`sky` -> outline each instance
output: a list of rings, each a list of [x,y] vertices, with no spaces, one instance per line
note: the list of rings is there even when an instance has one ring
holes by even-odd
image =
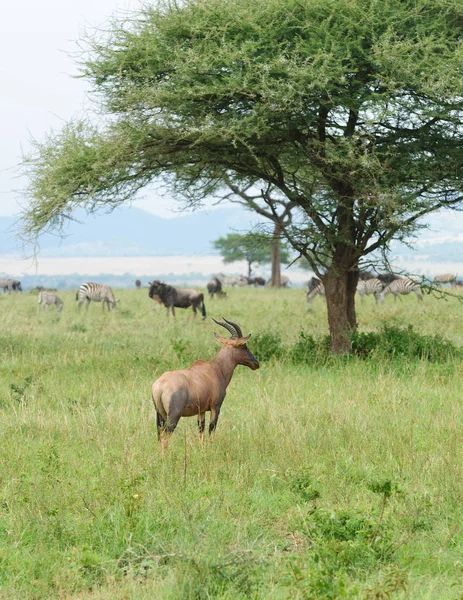
[[[19,164],[23,151],[28,152],[31,138],[42,140],[48,131],[61,128],[66,121],[81,116],[90,105],[87,95],[88,87],[85,81],[76,78],[78,68],[72,56],[78,51],[77,41],[83,37],[84,32],[104,27],[110,17],[127,15],[139,6],[138,0],[19,0],[3,3],[0,24],[0,74],[2,85],[0,100],[0,216],[19,214],[19,202],[25,204],[25,200],[20,194],[26,183],[20,173]],[[159,216],[168,217],[179,216],[179,205],[174,204],[171,198],[162,196],[155,188],[147,191],[134,204]],[[426,240],[434,236],[457,235],[463,231],[463,213],[447,213],[431,218],[431,228],[419,243],[426,244]]]
[[[112,15],[125,16],[139,5],[136,0],[18,0],[2,3],[2,18],[0,22],[0,76],[2,83],[0,99],[0,216],[16,215],[20,210],[18,203],[26,203],[20,192],[27,182],[20,174],[19,164],[23,152],[29,151],[31,138],[41,140],[52,129],[60,129],[64,123],[73,118],[81,116],[90,105],[87,95],[89,88],[84,80],[76,78],[78,68],[72,55],[78,51],[77,40],[82,39],[84,33],[104,26]],[[173,205],[172,199],[150,189],[134,204],[159,216],[170,217],[178,216],[179,205]]]

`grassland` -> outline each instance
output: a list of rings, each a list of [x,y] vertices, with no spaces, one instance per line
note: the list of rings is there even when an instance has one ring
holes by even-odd
[[[407,353],[334,360],[297,358],[302,335],[326,336],[326,308],[320,298],[307,313],[302,290],[239,290],[229,291],[229,300],[207,302],[208,314],[238,321],[246,334],[253,333],[249,346],[261,361],[260,371],[238,368],[230,386],[213,443],[198,441],[195,418],[181,420],[165,457],[160,457],[149,386],[164,370],[187,367],[196,358],[211,358],[217,350],[211,319],[190,321],[189,312],[179,310],[175,324],[149,300],[145,290],[115,292],[121,303],[118,312],[102,315],[99,304],[78,315],[72,293],[63,293],[64,310],[59,319],[53,311],[38,313],[34,294],[0,296],[0,598],[159,599],[295,599],[373,598],[455,599],[463,596],[463,533],[461,510],[463,503],[463,383],[461,353],[450,351],[431,360],[410,357]],[[379,309],[369,297],[358,309],[361,332],[412,325],[414,331],[431,337],[438,334],[456,346],[463,346],[463,304],[426,297],[422,306],[411,296],[395,306],[391,298]]]

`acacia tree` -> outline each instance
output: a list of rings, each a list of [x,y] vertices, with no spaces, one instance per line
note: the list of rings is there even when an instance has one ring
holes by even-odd
[[[238,261],[246,261],[248,266],[248,278],[252,277],[252,265],[255,263],[267,263],[271,262],[274,254],[273,239],[269,241],[261,235],[256,235],[251,233],[246,235],[236,234],[228,234],[225,238],[221,237],[214,241],[214,248],[219,251],[225,263],[230,263]],[[284,262],[289,262],[289,255],[288,251],[285,247],[281,247],[281,242],[278,240],[280,259]]]
[[[25,230],[31,235],[62,224],[77,205],[91,210],[123,203],[158,176],[193,204],[210,194],[229,194],[228,181],[242,192],[257,184],[262,191],[259,205],[270,211],[290,244],[310,262],[325,284],[332,350],[347,352],[356,322],[354,298],[360,261],[376,250],[386,248],[393,238],[404,239],[412,233],[424,215],[444,207],[455,208],[461,205],[463,84],[462,5],[451,0],[256,0],[250,11],[248,0],[186,0],[181,3],[165,0],[122,23],[115,21],[105,39],[93,39],[81,70],[95,90],[95,100],[108,118],[99,128],[86,122],[72,122],[43,142],[26,161],[30,176],[30,204],[25,216]],[[291,224],[281,221],[270,189],[291,206]]]
[[[282,225],[288,227],[291,222],[291,209],[294,208],[292,203],[280,198],[271,197],[272,212],[261,205],[259,201],[263,193],[256,196],[251,195],[252,190],[247,190],[241,189],[233,184],[228,178],[226,182],[231,191],[229,195],[225,197],[253,211],[271,221],[273,227],[270,234],[271,238],[271,251],[270,255],[271,271],[271,277],[269,283],[270,287],[281,288],[281,262],[289,263],[289,256],[286,248],[284,248],[285,255],[282,258],[282,246],[281,242],[282,234]],[[266,198],[270,199],[270,194],[267,190]]]

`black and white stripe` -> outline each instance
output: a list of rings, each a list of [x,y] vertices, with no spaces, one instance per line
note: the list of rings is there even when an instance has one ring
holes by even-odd
[[[76,295],[76,299],[79,299],[78,306],[79,310],[85,299],[87,301],[86,308],[88,311],[88,307],[91,301],[98,302],[102,302],[102,306],[103,312],[106,303],[108,307],[108,311],[116,309],[116,301],[113,293],[110,287],[106,285],[92,282],[86,282],[81,285]]]
[[[366,280],[359,280],[356,291],[358,292],[362,302],[365,295],[369,295],[373,294],[377,304],[379,301],[379,294],[384,290],[385,285],[382,281],[377,278],[373,278]]]
[[[311,282],[309,282],[309,286],[311,289],[307,292],[306,299],[307,309],[310,309],[312,303],[316,296],[320,295],[325,297],[325,289],[323,283],[315,278],[312,278]]]
[[[417,297],[419,301],[423,301],[423,297],[420,286],[417,282],[412,279],[408,278],[400,278],[402,279],[397,279],[388,284],[379,295],[379,302],[383,303],[387,295],[392,293],[394,296],[394,302],[398,297],[401,301],[400,295],[407,295],[413,292]]]
[[[38,298],[38,306],[42,305],[44,310],[48,308],[48,306],[52,305],[56,306],[57,311],[60,312],[63,307],[63,303],[61,299],[55,294],[51,292],[45,291],[40,291]]]

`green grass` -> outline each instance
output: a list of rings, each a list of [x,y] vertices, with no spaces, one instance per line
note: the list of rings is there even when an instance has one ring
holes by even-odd
[[[213,443],[198,441],[195,418],[182,419],[163,458],[156,439],[154,412],[150,397],[151,383],[165,370],[182,368],[199,358],[210,359],[219,348],[212,334],[219,329],[210,319],[191,321],[189,311],[178,310],[175,323],[147,297],[146,290],[115,292],[121,300],[119,312],[103,315],[99,304],[78,315],[73,293],[60,293],[65,303],[62,315],[36,313],[37,297],[31,294],[0,296],[0,598],[162,599],[288,599],[372,598],[454,599],[462,597],[463,543],[461,508],[463,501],[462,386],[463,305],[426,297],[422,305],[413,297],[395,305],[390,298],[380,308],[369,298],[357,307],[363,346],[377,343],[367,332],[390,331],[388,344],[396,336],[400,353],[373,351],[366,358],[328,359],[319,350],[326,332],[326,307],[320,298],[307,313],[302,290],[229,290],[229,300],[206,302],[209,315],[237,320],[245,334],[253,332],[249,345],[262,365],[256,373],[239,366],[230,385]],[[436,347],[447,347],[430,361],[408,347]],[[301,355],[300,348],[313,335],[318,352]]]

